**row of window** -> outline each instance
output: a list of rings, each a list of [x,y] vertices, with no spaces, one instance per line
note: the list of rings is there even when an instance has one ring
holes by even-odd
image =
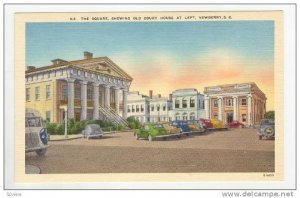
[[[63,100],[67,100],[68,96],[68,86],[66,85],[62,85],[62,98]],[[88,86],[87,89],[87,98],[88,100],[92,100],[93,98],[93,87]],[[75,99],[81,99],[81,88],[79,87],[75,87],[74,90],[75,94],[74,98],[75,96]]]
[[[226,99],[225,102],[226,106],[233,106],[233,99]],[[248,99],[245,98],[241,99],[241,104],[242,106],[246,106],[247,104],[247,100]],[[213,103],[214,107],[218,107],[218,100],[216,99],[212,101],[214,102]]]
[[[187,101],[188,103],[187,99],[183,99],[182,102],[182,108],[187,108]],[[175,102],[175,108],[180,108],[180,100],[176,99]],[[190,102],[190,107],[195,107],[195,99],[190,99],[189,104]]]
[[[46,89],[45,96],[46,100],[52,99],[51,98],[51,85],[46,85]],[[35,100],[40,100],[40,86],[36,86],[38,87],[35,87]],[[31,99],[31,88],[26,88],[26,101],[30,101]]]
[[[144,112],[144,105],[128,105],[127,107],[127,111],[128,113],[133,112]]]

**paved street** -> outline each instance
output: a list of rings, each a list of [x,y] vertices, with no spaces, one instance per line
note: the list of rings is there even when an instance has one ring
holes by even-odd
[[[274,171],[274,140],[259,140],[255,129],[232,129],[228,131],[223,131],[209,132],[205,134],[185,137],[178,139],[173,138],[166,141],[155,141],[151,142],[144,140],[136,140],[132,132],[128,132],[112,134],[107,134],[101,139],[79,139],[64,141],[53,141],[49,142],[50,146],[44,157],[39,157],[34,153],[26,153],[26,165],[33,165],[40,168],[42,174],[51,173],[138,173],[145,172],[149,173],[168,172],[270,172]]]

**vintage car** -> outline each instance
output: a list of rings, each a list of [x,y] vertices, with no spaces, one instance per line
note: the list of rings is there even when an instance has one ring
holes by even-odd
[[[242,123],[238,121],[234,121],[227,123],[227,124],[229,128],[245,128],[245,125]]]
[[[182,129],[180,128],[176,128],[178,127],[174,126],[168,122],[165,122],[161,123],[165,129],[166,129],[168,134],[170,134],[181,133],[182,131]]]
[[[156,123],[149,124],[151,123],[147,124],[146,124],[139,129],[136,129],[135,131],[135,135],[137,140],[141,138],[145,139],[149,139],[147,140],[152,141],[153,138],[157,136],[166,135],[168,134],[167,130],[165,128],[162,124]]]
[[[215,119],[211,118],[213,119],[210,119],[210,121],[212,124],[214,129],[226,129],[229,127],[222,122],[222,121]]]
[[[260,125],[260,126],[258,130],[259,139],[261,140],[263,137],[270,138],[274,138],[275,136],[275,124],[274,120],[270,119],[262,119]]]
[[[205,130],[202,124],[203,123],[198,120],[191,120],[189,121],[188,122],[188,126],[190,130],[190,131],[195,132],[205,132]]]
[[[82,132],[83,136],[83,137],[88,139],[92,137],[92,138],[94,137],[101,138],[103,136],[103,132],[98,124],[88,124]]]
[[[190,132],[190,127],[189,129],[188,123],[187,121],[175,120],[177,121],[172,121],[171,124],[172,125],[176,127],[181,129],[183,134],[185,132]]]
[[[25,118],[25,152],[36,152],[37,156],[42,156],[46,153],[48,145],[48,140],[47,131],[44,124],[43,120],[38,111],[31,109],[26,109]]]
[[[213,128],[213,125],[209,119],[205,119],[201,118],[200,119],[199,121],[203,124],[202,125],[205,129],[209,129]]]

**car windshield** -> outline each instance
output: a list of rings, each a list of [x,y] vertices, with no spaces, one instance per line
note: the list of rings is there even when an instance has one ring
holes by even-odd
[[[274,125],[274,123],[275,125],[274,120],[262,120],[261,125]]]
[[[25,118],[25,126],[28,127],[43,127],[43,123],[40,117],[31,117],[29,118]]]

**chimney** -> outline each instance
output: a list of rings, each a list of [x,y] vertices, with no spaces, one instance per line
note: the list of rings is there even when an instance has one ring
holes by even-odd
[[[34,66],[27,66],[27,71],[31,71],[36,69],[36,67]]]
[[[161,98],[161,94],[158,94],[158,98]]]
[[[153,90],[149,90],[149,96],[151,100],[153,95]]]
[[[84,59],[89,59],[93,58],[93,53],[87,52],[89,51],[84,51]]]
[[[169,94],[169,100],[172,101],[172,94]]]

